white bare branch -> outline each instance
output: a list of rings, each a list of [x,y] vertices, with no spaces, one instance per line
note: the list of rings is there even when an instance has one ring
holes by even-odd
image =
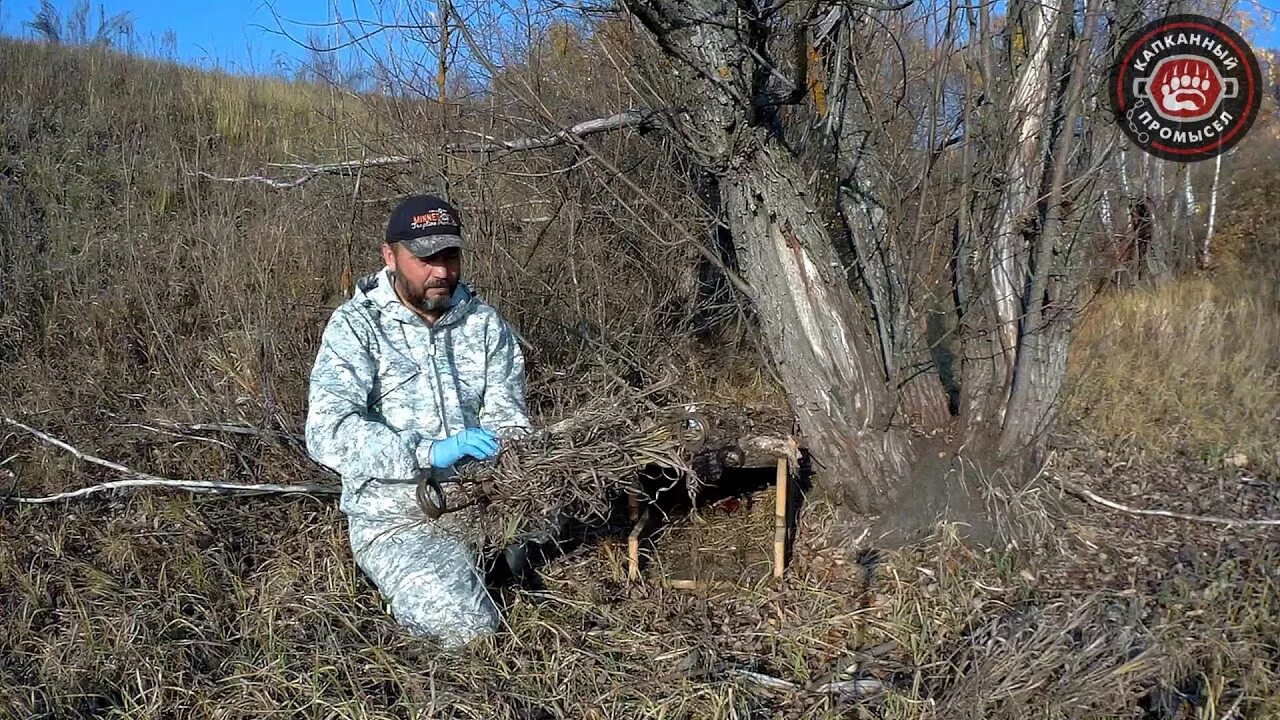
[[[1280,526],[1280,519],[1246,519],[1215,516],[1190,514],[1160,509],[1145,509],[1128,506],[1105,498],[1083,487],[1063,480],[1059,480],[1067,490],[1084,498],[1089,501],[1114,510],[1136,515],[1164,517],[1186,521],[1233,526],[1256,527],[1269,527]]]
[[[635,128],[642,131],[655,126],[655,114],[646,110],[628,110],[610,116],[583,121],[570,127],[543,135],[507,140],[476,133],[480,141],[467,143],[449,143],[439,146],[436,154],[489,153],[501,152],[510,153],[549,148],[567,144],[597,134]],[[218,176],[201,170],[197,175],[214,181],[239,183],[253,182],[265,184],[275,189],[294,189],[322,175],[335,174],[342,175],[375,168],[407,166],[427,161],[433,155],[425,154],[389,155],[330,163],[276,163],[268,166],[300,173],[294,178],[280,178],[259,174],[230,177]]]
[[[0,416],[0,421],[24,431],[44,442],[68,452],[80,460],[112,470],[127,477],[118,480],[42,497],[27,497],[13,496],[0,498],[20,503],[39,504],[77,498],[109,490],[134,487],[167,487],[207,493],[225,493],[238,492],[330,495],[340,494],[340,486],[334,485],[299,484],[294,485],[229,483],[213,481],[196,481],[172,479],[136,471],[125,466],[84,452],[65,442],[7,416]]]
[[[807,689],[796,683],[768,675],[743,669],[730,668],[729,673],[741,679],[770,690],[785,692],[801,692],[806,691],[819,694],[843,694],[863,696],[876,694],[886,690],[885,684],[877,680],[869,678],[827,682]]]
[[[195,481],[161,478],[138,477],[104,483],[46,496],[33,497],[15,496],[0,496],[1,499],[24,504],[44,504],[73,499],[109,490],[137,487],[167,487],[187,490],[193,492],[221,494],[230,493],[262,493],[285,494],[332,495],[340,494],[341,490],[339,486],[302,484],[294,485],[272,484],[267,483],[256,484],[227,483],[212,481]]]

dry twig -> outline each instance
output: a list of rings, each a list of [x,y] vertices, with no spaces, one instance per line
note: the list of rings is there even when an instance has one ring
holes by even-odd
[[[139,472],[120,464],[84,452],[65,442],[7,416],[0,416],[0,421],[29,433],[40,440],[70,453],[78,459],[109,469],[126,476],[126,479],[113,481],[46,496],[36,497],[11,496],[4,498],[18,503],[39,504],[77,498],[109,490],[134,487],[170,487],[196,492],[221,493],[241,492],[332,495],[340,492],[340,486],[305,484],[290,485],[274,484],[245,484],[210,481],[197,481],[173,479]]]
[[[1136,515],[1164,517],[1188,521],[1231,526],[1266,527],[1280,526],[1280,519],[1245,519],[1216,516],[1190,514],[1160,509],[1145,509],[1128,506],[1105,498],[1083,487],[1059,478],[1064,488],[1093,503],[1115,510]]]
[[[447,143],[436,148],[435,152],[446,154],[453,153],[484,153],[505,152],[510,153],[559,146],[601,133],[632,128],[643,130],[651,128],[654,123],[654,113],[638,110],[629,110],[609,116],[580,122],[570,127],[538,136],[506,140],[487,135],[476,133],[481,139],[470,143]],[[366,169],[407,166],[427,162],[433,155],[388,155],[362,159],[328,163],[273,163],[268,167],[299,172],[293,179],[283,179],[259,174],[230,177],[217,176],[200,170],[198,176],[220,182],[255,182],[265,184],[275,189],[294,189],[324,174],[352,174]]]
[[[590,523],[608,520],[615,500],[626,494],[653,500],[681,485],[693,497],[710,471],[703,461],[710,456],[731,455],[736,463],[796,454],[796,442],[784,432],[769,434],[769,428],[785,427],[791,418],[771,417],[768,410],[689,403],[656,404],[653,392],[620,386],[573,411],[572,415],[522,439],[507,441],[496,463],[475,463],[459,469],[455,482],[445,483],[447,505],[458,509],[434,521],[482,550],[500,549],[519,537],[536,537],[566,517]],[[696,417],[701,437],[691,446],[687,418]]]
[[[471,505],[442,519],[444,526],[481,548],[501,548],[517,537],[534,534],[556,523],[561,514],[584,520],[603,520],[609,516],[612,500],[623,493],[648,494],[640,476],[646,467],[654,465],[674,470],[677,478],[685,478],[691,493],[696,489],[698,477],[690,465],[678,428],[669,421],[681,408],[659,408],[642,395],[633,393],[620,397],[607,397],[576,410],[572,417],[521,439],[508,442],[496,462],[470,465],[460,469],[455,483],[447,483],[455,498],[448,498],[449,506]]]
[[[827,682],[807,690],[797,683],[757,672],[740,669],[729,669],[730,674],[770,690],[797,693],[806,691],[818,694],[842,694],[862,696],[879,693],[887,689],[883,682],[867,678]]]

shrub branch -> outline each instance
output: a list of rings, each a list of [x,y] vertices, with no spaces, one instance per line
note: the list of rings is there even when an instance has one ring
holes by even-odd
[[[122,479],[41,497],[4,496],[3,499],[19,503],[36,504],[48,503],[77,498],[109,490],[134,487],[169,487],[183,489],[194,492],[217,493],[239,492],[332,495],[340,493],[340,485],[295,484],[250,484],[172,479],[136,471],[123,465],[84,452],[68,443],[6,416],[0,416],[0,421],[29,433],[43,442],[66,451],[80,460],[112,470],[127,477]]]
[[[1135,508],[1105,498],[1083,487],[1062,479],[1059,480],[1065,489],[1093,503],[1118,511],[1136,515],[1165,517],[1187,521],[1232,526],[1246,526],[1255,527],[1280,526],[1280,519],[1252,519],[1230,518],[1218,516],[1188,514],[1168,510]]]
[[[646,110],[629,110],[612,115],[580,122],[568,128],[542,135],[508,140],[473,132],[481,140],[467,143],[450,143],[439,146],[439,153],[481,153],[504,152],[510,153],[561,146],[596,134],[634,128],[643,131],[654,128],[656,115]],[[350,174],[364,169],[407,166],[427,162],[431,155],[419,154],[415,155],[390,155],[331,163],[272,163],[268,167],[298,172],[297,176],[287,179],[258,174],[232,177],[217,176],[200,170],[198,176],[215,181],[240,183],[249,182],[263,183],[275,189],[294,189],[322,175],[333,174]]]

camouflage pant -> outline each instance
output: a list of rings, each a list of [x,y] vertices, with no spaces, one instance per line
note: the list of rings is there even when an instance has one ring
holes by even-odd
[[[436,637],[446,647],[459,647],[478,637],[495,632],[499,622],[498,613],[488,592],[474,555],[465,544],[429,524],[398,521],[377,521],[349,516],[349,537],[357,564],[386,598],[397,621],[416,635]]]

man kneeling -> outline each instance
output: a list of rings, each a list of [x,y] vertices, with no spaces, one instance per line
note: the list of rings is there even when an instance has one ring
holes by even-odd
[[[499,439],[529,431],[524,389],[524,359],[512,330],[496,310],[482,301],[460,279],[463,244],[459,212],[438,196],[420,195],[407,198],[391,214],[382,251],[385,269],[360,281],[353,297],[336,309],[327,325],[310,379],[306,440],[311,457],[342,475],[341,510],[347,515],[352,549],[357,563],[388,600],[395,618],[416,634],[433,636],[454,647],[497,629],[498,615],[471,550],[425,518],[415,499],[416,482],[429,472],[442,479],[452,475],[454,464],[465,458],[488,460],[498,455]]]

